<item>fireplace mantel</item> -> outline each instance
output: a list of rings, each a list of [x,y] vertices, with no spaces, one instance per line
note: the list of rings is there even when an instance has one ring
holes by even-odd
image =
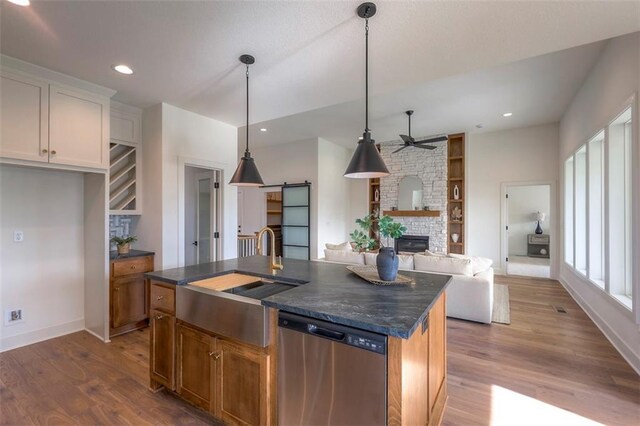
[[[400,217],[439,217],[441,213],[439,210],[387,210],[383,211],[384,215]]]

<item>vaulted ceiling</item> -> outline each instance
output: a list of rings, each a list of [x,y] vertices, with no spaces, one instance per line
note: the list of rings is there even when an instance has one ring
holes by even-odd
[[[25,9],[2,0],[0,16],[0,48],[2,53],[117,90],[116,100],[143,108],[162,101],[238,126],[244,124],[244,69],[238,61],[239,54],[250,53],[258,59],[252,69],[252,122],[262,122],[357,101],[363,97],[363,22],[354,14],[359,1],[326,2],[306,1],[293,2],[98,1],[81,1],[35,1]],[[490,68],[640,30],[640,2],[538,2],[396,2],[378,1],[378,13],[371,20],[371,88],[373,93],[387,98],[397,110],[411,105],[408,98],[416,88],[428,91],[428,83],[447,77]],[[130,77],[117,74],[109,67],[117,63],[128,63],[136,73]],[[435,114],[439,103],[430,102],[423,114]],[[593,52],[578,53],[587,63]]]

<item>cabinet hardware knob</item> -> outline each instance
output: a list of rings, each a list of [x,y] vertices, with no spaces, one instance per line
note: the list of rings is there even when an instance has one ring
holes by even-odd
[[[117,287],[114,288],[115,291],[119,291],[119,288]]]
[[[216,360],[217,360],[221,357],[221,353],[219,352],[209,352],[209,356],[213,357],[215,361]]]
[[[42,149],[42,153],[44,154],[48,153],[48,150],[46,149]]]
[[[156,318],[156,320],[160,320],[164,318],[164,315],[157,315]]]
[[[135,270],[136,268],[136,266],[135,265],[131,265],[130,269]]]
[[[163,295],[159,295],[158,297],[157,295],[157,299],[158,301],[163,299],[165,297]]]
[[[53,155],[57,154],[56,150],[52,150],[51,153]]]

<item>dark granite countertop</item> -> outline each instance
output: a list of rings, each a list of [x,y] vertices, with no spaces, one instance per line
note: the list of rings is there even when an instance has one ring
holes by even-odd
[[[129,253],[125,254],[120,254],[119,255],[117,251],[110,251],[109,254],[109,259],[112,260],[126,259],[128,258],[148,256],[156,254],[154,252],[138,250],[134,250],[132,249]]]
[[[182,285],[203,279],[235,272],[293,283],[306,283],[295,288],[269,297],[262,300],[263,305],[294,313],[400,338],[409,338],[424,319],[435,302],[442,293],[450,281],[450,276],[407,271],[401,271],[401,274],[415,278],[415,284],[403,286],[373,286],[346,270],[346,265],[323,262],[283,259],[284,269],[273,274],[269,267],[269,258],[265,256],[253,256],[148,273],[144,274],[149,278],[178,285]]]

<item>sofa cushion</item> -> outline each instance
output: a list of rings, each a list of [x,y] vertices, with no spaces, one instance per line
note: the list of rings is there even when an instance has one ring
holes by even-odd
[[[470,256],[450,253],[449,257],[461,259],[468,259],[471,261],[472,273],[474,275],[487,270],[491,267],[493,263],[492,259],[482,257],[474,256]]]
[[[365,258],[363,253],[348,251],[340,250],[336,250],[324,249],[325,259],[328,261],[344,263],[365,265]]]
[[[325,244],[325,248],[330,250],[349,251],[353,251],[351,244],[349,242],[345,242],[340,244],[335,244],[327,243]]]
[[[428,256],[441,257],[446,257],[446,255],[441,253],[438,253],[427,250],[425,250],[424,255]]]
[[[473,276],[470,259],[461,259],[444,256],[430,256],[419,254],[414,255],[415,270],[429,272],[458,275]]]
[[[414,270],[414,258],[413,254],[398,254],[399,262],[399,270]],[[369,253],[368,251],[365,255],[365,265],[371,265],[376,266],[376,261],[378,253]]]

